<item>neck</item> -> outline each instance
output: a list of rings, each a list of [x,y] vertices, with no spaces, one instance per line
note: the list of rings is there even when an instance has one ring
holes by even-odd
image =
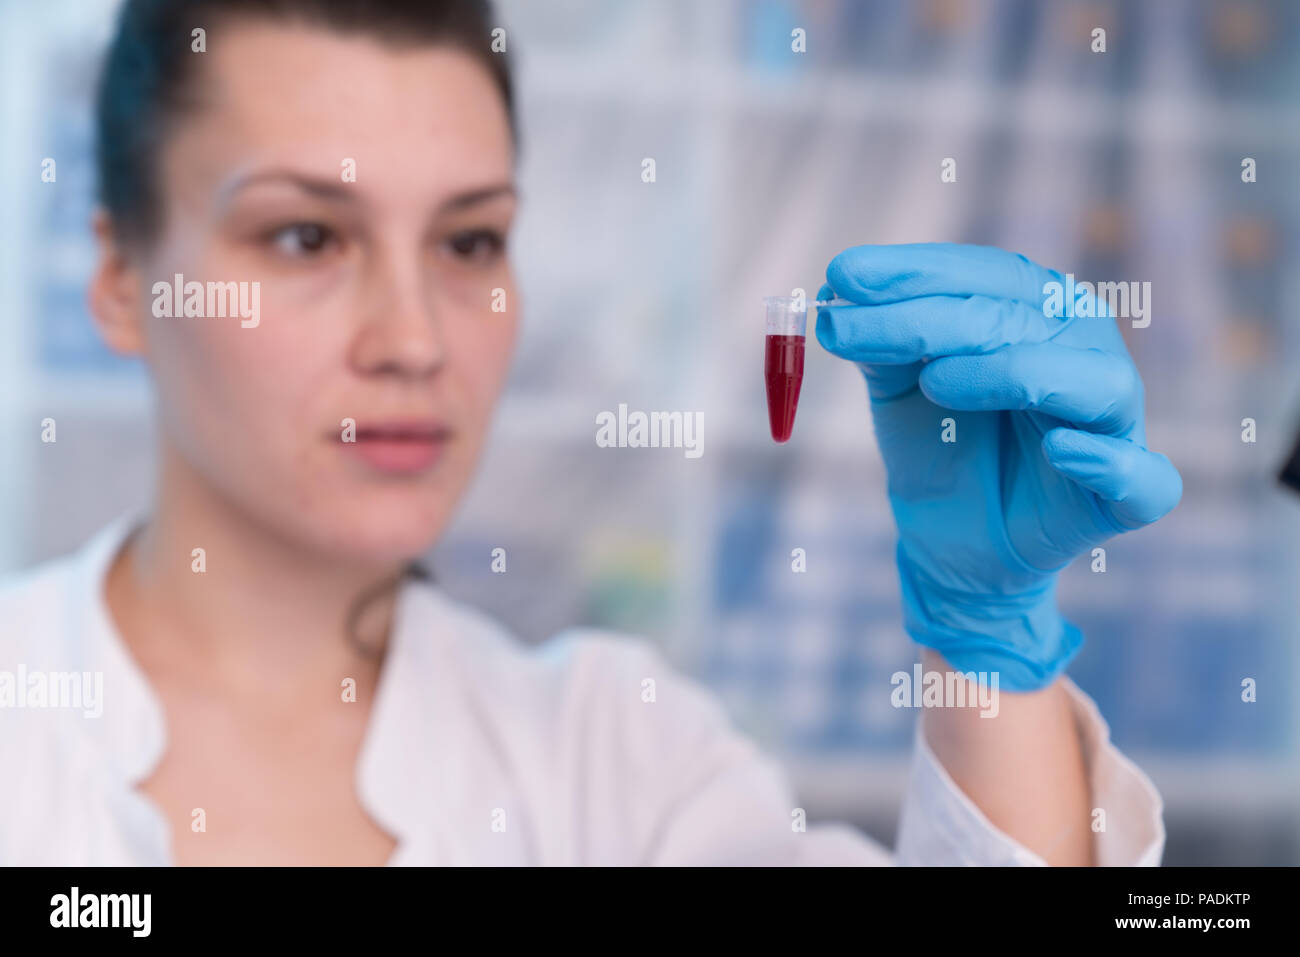
[[[286,684],[319,689],[323,681],[336,690],[343,676],[367,683],[377,677],[379,658],[361,654],[346,632],[356,602],[378,589],[360,622],[361,640],[382,652],[391,624],[397,588],[383,589],[385,581],[396,581],[401,566],[360,563],[295,543],[201,482],[182,460],[164,447],[156,510],[119,555],[111,571],[108,590],[113,611],[128,623],[129,641],[145,658],[208,676],[214,681],[244,690],[272,690],[283,696]]]

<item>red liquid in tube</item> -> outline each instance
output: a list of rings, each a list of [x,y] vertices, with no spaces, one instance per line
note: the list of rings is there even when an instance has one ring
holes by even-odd
[[[766,335],[765,376],[771,435],[777,443],[785,443],[791,436],[798,403],[804,368],[805,337],[801,335]]]

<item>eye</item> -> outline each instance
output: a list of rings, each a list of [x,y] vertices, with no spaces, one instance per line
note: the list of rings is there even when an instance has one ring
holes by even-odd
[[[467,263],[490,263],[500,256],[505,246],[505,239],[503,233],[490,229],[474,229],[458,232],[447,239],[446,245],[454,257]]]
[[[280,252],[290,257],[305,258],[318,255],[336,241],[337,237],[330,228],[318,223],[304,222],[292,224],[274,231],[270,236],[271,243]]]

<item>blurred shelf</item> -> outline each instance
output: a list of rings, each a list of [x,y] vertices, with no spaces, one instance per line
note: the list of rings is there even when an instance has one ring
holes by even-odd
[[[1227,760],[1218,757],[1174,759],[1161,755],[1124,754],[1155,782],[1168,814],[1193,814],[1231,809],[1236,812],[1289,816],[1300,826],[1300,772],[1271,762]],[[787,760],[783,762],[800,798],[817,807],[818,815],[850,819],[864,813],[877,814],[900,806],[905,793],[910,756],[864,756]]]
[[[519,60],[528,98],[578,106],[617,102],[621,109],[733,111],[868,122],[931,125],[941,116],[951,131],[1012,128],[1040,136],[1073,139],[1094,139],[1103,132],[1143,145],[1240,146],[1246,155],[1264,146],[1300,145],[1300,109],[1209,101],[1201,97],[1136,92],[1102,93],[1068,87],[1014,86],[973,82],[964,78],[900,78],[841,69],[811,72],[802,77],[783,74],[772,76],[711,60],[694,62],[648,85],[646,71],[633,59],[584,60],[535,51]]]
[[[1127,756],[1150,776],[1165,799],[1166,807],[1177,812],[1197,812],[1219,810],[1229,807],[1239,810],[1289,814],[1300,824],[1300,769],[1288,765],[1289,758],[1283,754],[1271,759],[1248,760],[1232,759],[1216,755],[1176,758],[1168,755],[1137,752]]]
[[[817,759],[801,757],[787,759],[781,762],[789,774],[798,798],[816,806],[819,816],[837,819],[851,819],[863,813],[871,814],[894,811],[901,806],[906,789],[911,755],[884,756],[865,755],[860,758]]]

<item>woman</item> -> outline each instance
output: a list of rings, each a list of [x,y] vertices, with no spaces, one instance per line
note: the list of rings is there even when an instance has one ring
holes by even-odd
[[[515,209],[513,111],[505,60],[490,49],[492,20],[482,3],[321,0],[128,0],[106,65],[99,106],[100,260],[89,291],[93,316],[110,347],[145,360],[157,392],[160,473],[151,509],[114,523],[77,554],[29,573],[0,593],[4,668],[103,675],[102,715],[33,707],[4,713],[0,741],[25,786],[0,796],[0,862],[15,864],[887,863],[889,854],[855,831],[818,825],[805,831],[783,775],[739,735],[699,685],[676,675],[646,642],[576,630],[530,652],[488,619],[407,572],[439,537],[470,479],[512,355],[518,306],[505,247]],[[827,349],[863,365],[890,478],[908,630],[923,646],[926,671],[1004,677],[994,721],[972,708],[926,709],[896,850],[904,863],[1158,863],[1163,843],[1160,801],[1149,781],[1113,748],[1095,707],[1062,673],[1080,637],[1054,610],[1054,571],[1103,538],[1153,520],[1178,501],[1177,472],[1142,445],[1141,388],[1112,322],[1063,322],[1027,305],[1047,271],[997,250],[942,246],[850,249],[830,264],[828,289],[860,305],[822,311],[817,334]],[[940,423],[956,414],[962,432],[940,442]]]

